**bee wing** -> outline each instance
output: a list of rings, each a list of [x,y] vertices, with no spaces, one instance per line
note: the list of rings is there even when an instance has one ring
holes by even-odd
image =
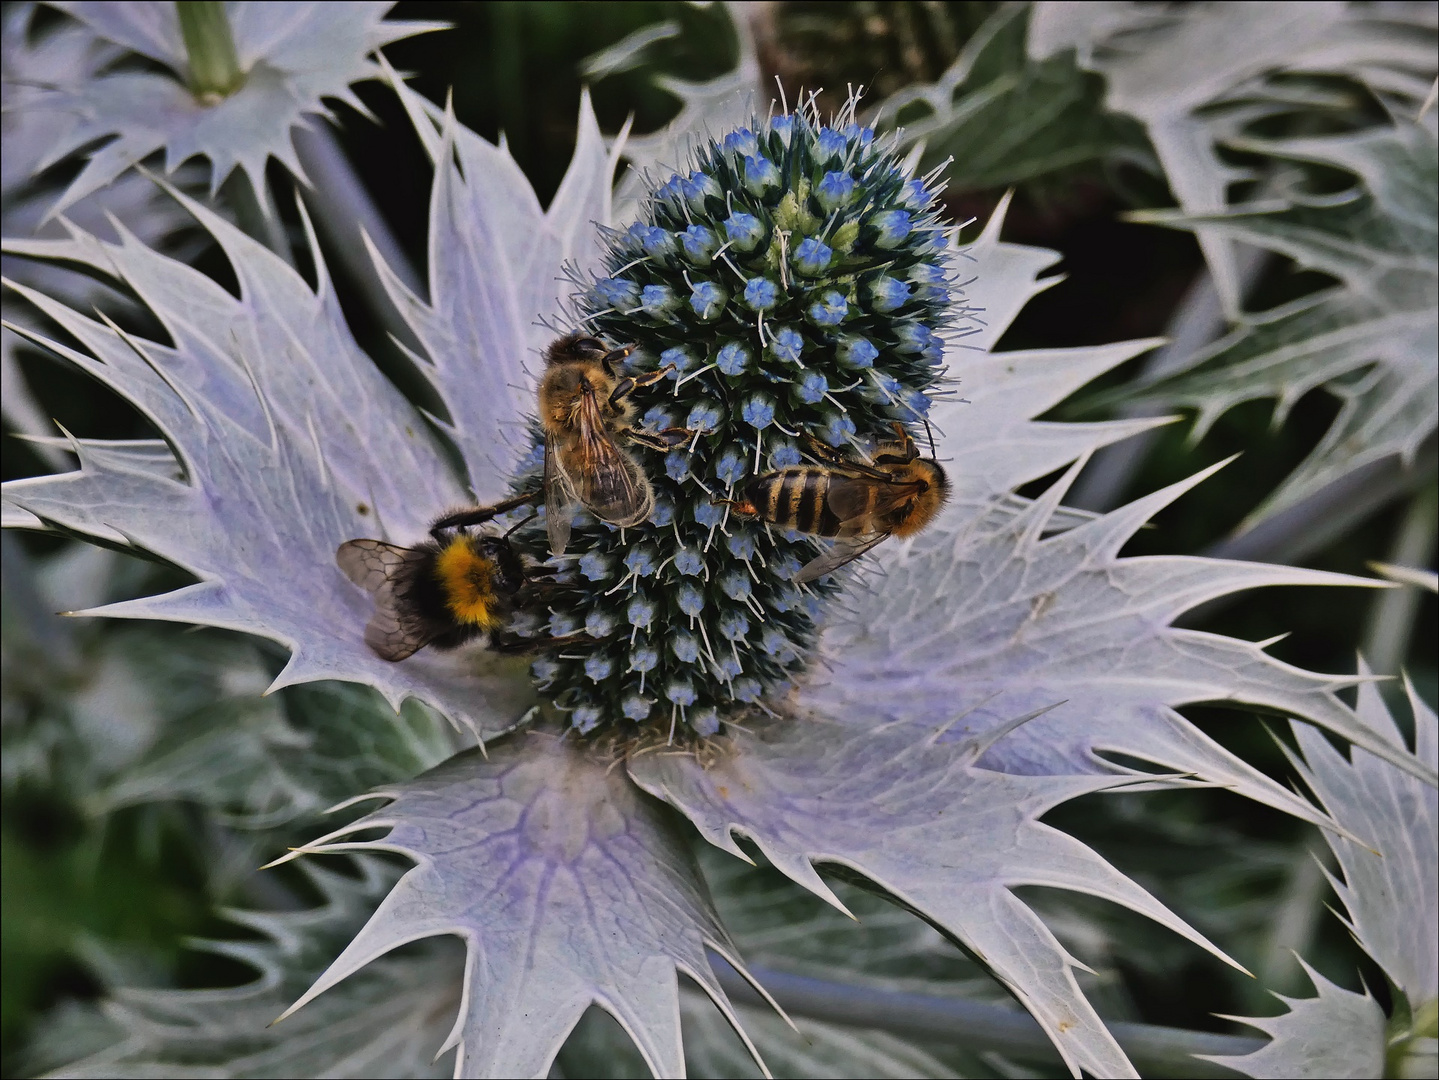
[[[590,511],[603,520],[625,528],[646,519],[653,507],[652,489],[634,459],[616,444],[604,422],[597,397],[592,391],[582,396],[577,416],[580,491],[580,499]]]
[[[882,478],[871,478],[867,475],[838,476],[832,475],[825,499],[826,504],[832,513],[843,522],[865,519],[881,518],[917,496],[921,485],[908,482],[895,482]]]
[[[408,615],[396,599],[396,587],[406,582],[426,556],[424,552],[369,539],[357,539],[342,544],[337,551],[336,560],[349,579],[372,595],[377,609],[365,628],[364,641],[382,659],[395,662],[406,658],[433,640],[434,632],[425,622]]]
[[[579,501],[575,493],[573,483],[560,464],[558,456],[546,441],[544,457],[544,483],[547,533],[552,553],[557,556],[563,554],[569,540],[573,513]]]
[[[337,550],[336,562],[353,583],[373,594],[389,583],[402,568],[423,559],[425,553],[371,539],[355,539],[342,544]]]
[[[887,538],[891,533],[884,532],[860,537],[838,539],[830,550],[820,555],[800,569],[792,579],[797,583],[809,582],[838,569],[862,555]]]

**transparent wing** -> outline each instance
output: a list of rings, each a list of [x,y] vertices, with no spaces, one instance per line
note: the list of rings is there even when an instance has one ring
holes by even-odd
[[[547,534],[553,556],[561,555],[567,547],[571,531],[571,522],[575,509],[579,502],[573,485],[547,439],[544,456],[544,482]]]
[[[845,538],[836,541],[833,547],[802,567],[795,575],[793,579],[797,584],[814,580],[843,566],[862,555],[887,538],[891,533],[885,532],[861,537]]]
[[[579,490],[580,499],[590,511],[603,520],[624,527],[633,525],[645,519],[652,508],[653,494],[648,482],[633,458],[616,444],[604,422],[597,397],[591,392],[583,395],[577,417],[579,437],[577,446]]]
[[[843,522],[866,516],[880,518],[917,496],[922,486],[915,483],[895,482],[884,479],[873,479],[868,476],[837,476],[832,473],[825,501],[831,512]]]
[[[352,583],[373,594],[379,591],[405,566],[425,558],[422,552],[371,539],[356,539],[344,543],[337,549],[336,562]]]
[[[398,588],[406,583],[426,556],[422,551],[400,547],[372,539],[357,539],[342,544],[337,551],[336,562],[351,581],[371,594],[375,604],[375,612],[365,628],[364,641],[381,658],[392,662],[405,659],[427,644],[435,635],[425,621],[410,614],[398,598]]]

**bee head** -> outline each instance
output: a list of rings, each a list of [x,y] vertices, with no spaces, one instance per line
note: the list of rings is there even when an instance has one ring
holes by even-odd
[[[579,363],[601,363],[608,374],[613,374],[613,365],[627,357],[632,352],[632,345],[612,349],[600,339],[586,332],[578,331],[556,340],[547,351],[546,357],[549,364]]]
[[[489,559],[494,565],[494,587],[497,592],[509,595],[516,593],[524,583],[525,575],[523,566],[518,555],[508,540],[504,537],[484,536],[475,541],[476,547],[482,556]]]

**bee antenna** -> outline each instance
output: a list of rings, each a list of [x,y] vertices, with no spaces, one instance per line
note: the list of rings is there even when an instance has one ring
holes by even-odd
[[[931,450],[931,458],[937,457],[937,451],[932,429],[927,417],[922,419],[926,431],[927,437]]]

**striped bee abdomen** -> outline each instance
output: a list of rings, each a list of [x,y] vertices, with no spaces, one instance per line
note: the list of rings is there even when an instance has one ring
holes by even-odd
[[[825,469],[799,466],[786,468],[757,478],[749,483],[744,490],[745,497],[762,518],[786,529],[828,537],[839,536],[844,524],[831,508],[828,499],[831,483],[831,473]]]

